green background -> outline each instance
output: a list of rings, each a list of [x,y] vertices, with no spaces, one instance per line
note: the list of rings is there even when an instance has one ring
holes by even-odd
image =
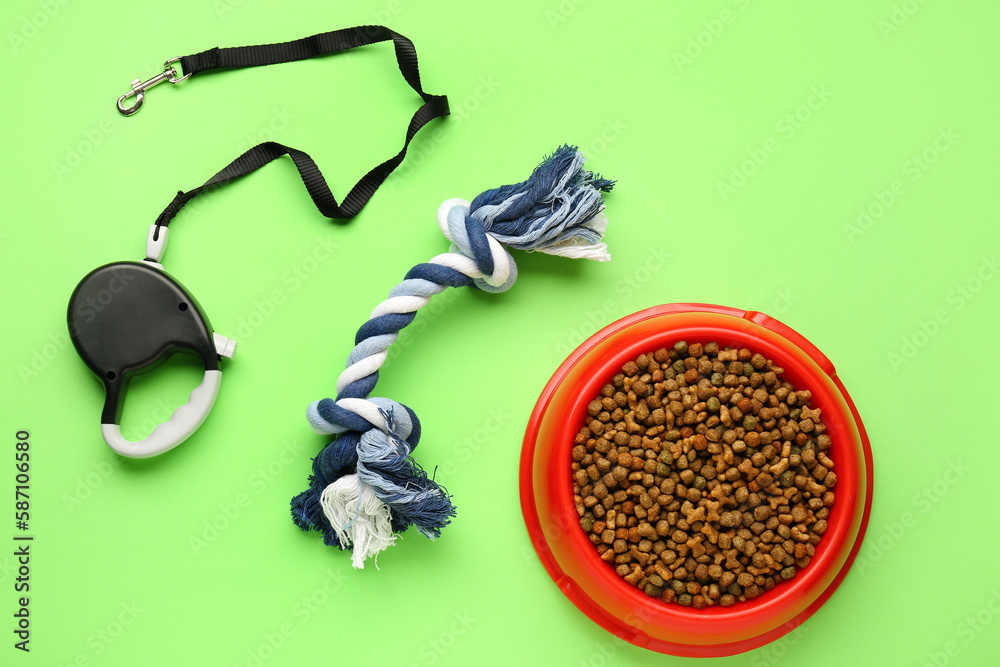
[[[657,303],[694,301],[765,311],[803,333],[831,358],[865,421],[876,460],[874,505],[861,559],[826,605],[792,636],[753,652],[715,661],[719,665],[997,665],[1000,643],[1000,578],[994,488],[999,456],[990,415],[996,412],[997,230],[998,5],[987,0],[784,3],[738,0],[674,3],[561,0],[487,3],[363,0],[341,9],[328,2],[176,1],[168,4],[83,0],[15,0],[0,9],[4,82],[0,269],[4,285],[0,473],[4,542],[13,536],[14,433],[32,433],[32,652],[13,649],[13,546],[0,548],[1,663],[49,665],[548,664],[688,664],[616,641],[579,612],[555,587],[531,550],[517,500],[519,448],[527,418],[546,380],[574,346],[612,320]],[[307,403],[330,394],[357,327],[409,267],[447,249],[433,221],[438,202],[524,178],[544,154],[566,141],[582,147],[592,168],[620,182],[608,199],[610,264],[517,253],[521,279],[508,294],[454,292],[419,314],[425,331],[403,336],[377,390],[416,409],[425,430],[416,458],[454,493],[459,516],[435,544],[412,531],[363,571],[289,522],[288,499],[304,488],[310,457],[324,445],[302,418]],[[454,115],[420,134],[406,163],[350,225],[332,224],[317,213],[287,158],[192,204],[176,220],[165,266],[197,296],[218,331],[240,342],[212,416],[188,443],[152,461],[113,457],[98,433],[102,391],[66,340],[65,307],[73,287],[89,270],[110,261],[142,258],[147,228],[177,190],[194,188],[245,148],[270,138],[311,153],[340,198],[368,168],[396,151],[418,99],[399,77],[389,45],[372,46],[346,56],[210,76],[152,90],[140,115],[123,119],[112,106],[133,78],[151,76],[164,59],[209,48],[280,41],[364,23],[384,23],[415,41],[427,91],[449,94]],[[132,386],[122,428],[136,438],[184,401],[202,371],[179,360]]]

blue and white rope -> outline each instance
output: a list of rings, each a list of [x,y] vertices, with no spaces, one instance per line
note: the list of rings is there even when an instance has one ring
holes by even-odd
[[[314,459],[309,489],[292,499],[292,519],[304,530],[322,530],[326,544],[352,549],[355,568],[393,543],[397,534],[411,525],[433,540],[456,513],[449,495],[410,456],[420,438],[420,426],[415,414],[406,406],[386,398],[370,397],[392,344],[430,298],[450,287],[474,286],[489,292],[507,291],[517,279],[517,265],[506,248],[531,250],[568,257],[605,261],[611,258],[602,239],[607,222],[603,214],[603,195],[614,183],[583,169],[584,156],[572,146],[563,146],[539,165],[527,181],[484,192],[471,203],[457,198],[444,201],[436,216],[440,230],[451,243],[450,251],[412,268],[356,333],[355,345],[337,382],[337,400],[325,399],[310,404],[306,417],[315,432],[338,436]]]

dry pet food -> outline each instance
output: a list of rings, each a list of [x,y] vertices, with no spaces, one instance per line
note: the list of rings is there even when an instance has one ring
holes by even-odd
[[[627,583],[664,602],[699,608],[715,605],[728,606],[757,597],[807,567],[826,529],[837,482],[834,463],[827,454],[832,443],[818,409],[809,408],[810,393],[782,380],[782,368],[752,350],[680,341],[671,349],[661,348],[627,363],[588,405],[584,425],[574,439],[571,468],[575,504],[581,527],[600,555]]]

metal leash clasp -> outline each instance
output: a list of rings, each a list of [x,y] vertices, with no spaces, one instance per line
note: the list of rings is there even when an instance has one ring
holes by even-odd
[[[132,90],[118,98],[117,105],[118,111],[125,116],[130,116],[137,112],[143,104],[145,91],[165,81],[174,84],[181,82],[190,77],[190,73],[178,77],[177,69],[171,64],[181,59],[179,57],[174,57],[164,63],[164,71],[145,81],[138,79],[131,82]],[[135,102],[130,108],[124,103],[131,97],[135,97]]]

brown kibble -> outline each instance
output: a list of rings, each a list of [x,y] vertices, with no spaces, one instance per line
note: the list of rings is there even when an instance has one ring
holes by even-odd
[[[814,449],[809,448],[802,451],[801,455],[802,463],[808,467],[812,467],[816,462],[816,458]]]
[[[637,585],[639,581],[643,576],[643,570],[637,565],[635,565],[631,573],[623,578],[631,585]]]

